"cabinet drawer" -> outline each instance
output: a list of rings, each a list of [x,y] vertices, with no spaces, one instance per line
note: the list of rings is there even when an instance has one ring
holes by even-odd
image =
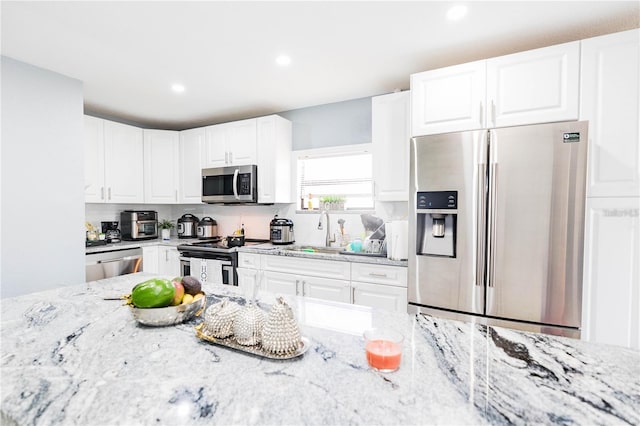
[[[350,280],[350,266],[349,262],[335,261],[316,259],[301,258],[273,255],[264,255],[261,261],[263,270],[270,271],[282,272],[307,276],[312,276],[339,279]]]
[[[351,277],[352,281],[366,282],[373,283],[383,284],[407,288],[407,267],[385,265],[358,263],[351,263]]]
[[[261,265],[260,258],[260,254],[253,253],[249,253],[239,252],[238,255],[238,267],[241,268],[260,269]]]

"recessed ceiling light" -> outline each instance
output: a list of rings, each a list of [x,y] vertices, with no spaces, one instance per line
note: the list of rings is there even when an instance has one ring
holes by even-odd
[[[179,84],[173,84],[171,87],[172,90],[176,93],[181,93],[185,91],[185,87],[183,85]]]
[[[467,6],[463,5],[456,5],[452,7],[447,11],[447,18],[450,20],[454,21],[462,19],[466,14],[468,9]]]
[[[280,66],[286,66],[290,65],[291,61],[291,59],[289,56],[285,55],[281,55],[276,58],[276,63]]]

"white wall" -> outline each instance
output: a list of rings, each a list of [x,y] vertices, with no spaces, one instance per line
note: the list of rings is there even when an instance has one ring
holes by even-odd
[[[83,98],[82,85],[80,81],[2,56],[1,61],[1,103],[1,194],[0,239],[0,297],[5,298],[66,285],[85,282],[84,211]]]

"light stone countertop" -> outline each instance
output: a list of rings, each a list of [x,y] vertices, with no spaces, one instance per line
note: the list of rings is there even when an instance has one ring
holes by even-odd
[[[269,360],[205,342],[196,337],[194,329],[200,318],[175,326],[154,328],[138,325],[127,307],[117,300],[102,300],[130,292],[133,286],[153,275],[140,273],[1,300],[1,423],[25,425],[189,425],[208,424],[310,425],[533,424],[640,424],[640,352],[632,350],[570,339],[422,316],[383,311],[358,306],[290,296],[286,297],[311,347],[301,356],[290,360]],[[362,331],[371,327],[392,326],[405,335],[401,368],[394,373],[380,373],[369,369],[365,358]],[[234,287],[216,286],[205,289],[209,306],[224,296],[243,302]],[[259,305],[266,309],[276,300],[273,294],[259,293]]]
[[[408,260],[392,260],[385,257],[349,254],[314,253],[296,252],[287,250],[285,245],[274,245],[270,243],[265,243],[257,245],[238,247],[234,249],[238,252],[243,252],[285,256],[315,259],[321,259],[341,261],[357,263],[364,263],[386,265],[407,267]],[[151,240],[133,241],[123,241],[119,243],[109,244],[102,246],[86,247],[86,254],[90,254],[116,250],[122,250],[130,248],[135,248],[147,246],[162,245],[177,247],[179,245],[203,241],[196,238],[180,239],[176,237],[172,237],[169,241],[160,238]],[[306,246],[303,244],[294,244],[298,246]]]
[[[272,255],[293,257],[313,259],[321,259],[357,263],[363,263],[385,265],[407,267],[409,261],[405,260],[392,260],[385,257],[375,256],[370,256],[363,254],[351,254],[323,253],[319,252],[313,253],[298,251],[288,250],[286,245],[275,245],[268,243],[259,245],[239,247],[238,252],[254,253]],[[295,243],[295,246],[304,247],[308,245]]]

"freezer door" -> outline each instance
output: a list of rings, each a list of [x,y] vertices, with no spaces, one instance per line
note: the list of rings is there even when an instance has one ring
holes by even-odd
[[[409,274],[408,299],[411,304],[471,313],[484,313],[484,299],[485,295],[483,254],[485,245],[484,231],[486,179],[487,147],[487,130],[426,136],[411,140],[410,190],[412,195],[409,206]],[[442,212],[449,215],[437,225],[428,214],[440,214],[417,204],[419,193],[440,191],[457,194],[457,209]],[[445,240],[441,234],[455,231],[453,250],[438,244]]]
[[[587,122],[568,122],[497,129],[490,132],[489,190],[489,243],[487,269],[487,316],[573,327],[579,327],[581,318],[583,241],[587,148]]]

